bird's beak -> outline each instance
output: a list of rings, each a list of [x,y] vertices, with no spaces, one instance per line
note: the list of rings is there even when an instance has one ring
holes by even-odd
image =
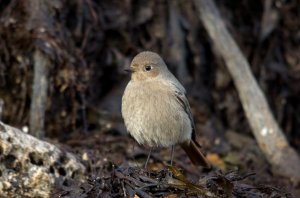
[[[134,71],[135,70],[131,67],[127,68],[125,68],[124,71],[129,73],[133,73]]]
[[[124,71],[128,73],[132,73],[132,70],[129,68],[125,68]]]

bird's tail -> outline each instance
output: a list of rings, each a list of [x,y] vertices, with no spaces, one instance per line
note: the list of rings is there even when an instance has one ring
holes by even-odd
[[[211,168],[211,166],[209,162],[207,160],[204,155],[200,150],[199,148],[194,141],[195,140],[191,140],[189,141],[185,141],[184,143],[180,144],[182,148],[186,153],[194,165],[198,166],[202,166],[206,168]]]

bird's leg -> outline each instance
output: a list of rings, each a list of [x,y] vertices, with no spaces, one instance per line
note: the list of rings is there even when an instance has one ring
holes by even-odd
[[[174,148],[174,144],[171,148],[171,158],[170,165],[172,168],[173,164],[174,150],[175,146]],[[172,173],[170,170],[170,168],[167,175],[168,177],[172,177],[173,174]]]
[[[148,154],[146,162],[144,166],[144,168],[146,168],[151,155],[152,149],[151,147],[149,153],[150,154]]]
[[[172,167],[173,163],[174,151],[174,144],[171,148],[171,160],[170,164]]]

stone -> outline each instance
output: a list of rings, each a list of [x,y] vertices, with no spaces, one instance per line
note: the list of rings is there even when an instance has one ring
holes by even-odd
[[[18,198],[25,197],[50,197],[51,190],[55,183],[57,185],[58,182],[62,184],[74,179],[78,180],[83,179],[86,168],[75,155],[65,151],[54,145],[36,138],[17,129],[5,124],[0,121],[0,195],[4,197]]]

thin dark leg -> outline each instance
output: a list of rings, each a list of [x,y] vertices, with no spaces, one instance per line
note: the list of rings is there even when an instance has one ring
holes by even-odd
[[[172,146],[171,151],[171,161],[170,165],[172,166],[173,164],[174,150],[174,146]]]
[[[170,165],[172,168],[173,164],[174,150],[174,146],[172,146],[171,149],[171,160]],[[172,177],[172,173],[169,168],[168,176],[171,177]]]
[[[151,147],[149,153],[150,154],[148,154],[146,162],[144,168],[146,168],[151,155],[152,149]]]

